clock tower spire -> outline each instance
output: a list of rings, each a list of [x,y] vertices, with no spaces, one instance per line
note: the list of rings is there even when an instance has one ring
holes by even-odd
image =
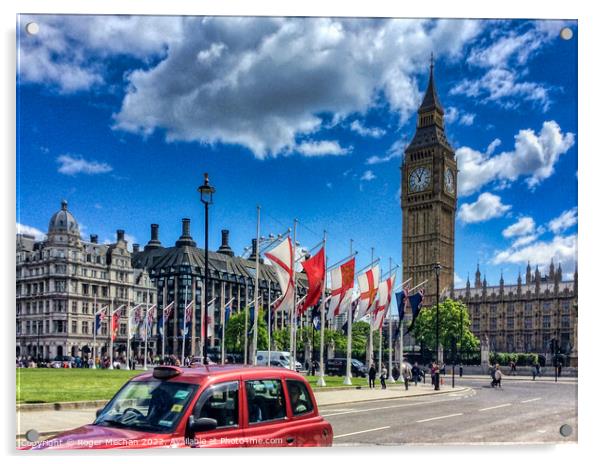
[[[434,60],[431,54],[429,81],[421,104],[418,110],[416,131],[412,140],[406,149],[401,168],[402,249],[403,281],[412,278],[411,287],[429,279],[425,290],[426,304],[434,303],[435,292],[435,275],[432,267],[437,263],[441,264],[440,277],[440,290],[452,291],[454,283],[454,261],[455,217],[457,206],[457,168],[454,151],[448,141],[445,133],[444,118],[445,113],[436,89],[434,73]]]

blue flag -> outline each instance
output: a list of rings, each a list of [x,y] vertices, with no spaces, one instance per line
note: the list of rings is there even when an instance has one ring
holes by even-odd
[[[422,288],[419,292],[413,295],[409,296],[408,300],[410,304],[412,311],[412,321],[406,333],[409,333],[412,329],[421,309],[424,294],[424,290]]]
[[[226,306],[225,310],[224,323],[226,327],[228,324],[231,312],[231,307],[229,304],[228,306]]]
[[[397,325],[396,330],[393,337],[393,340],[397,340],[400,335],[401,326],[401,322],[404,318],[405,313],[406,295],[406,289],[396,293],[396,298],[399,317],[399,322]]]
[[[312,321],[315,329],[318,330],[320,330],[321,326],[321,320],[319,316],[315,316]]]
[[[95,332],[97,336],[101,325],[101,322],[103,318],[100,313],[95,315]]]
[[[249,318],[250,316],[250,322],[249,329],[247,335],[248,336],[250,336],[252,333],[254,326],[254,321],[255,309],[254,305],[251,305],[249,309],[250,313]]]

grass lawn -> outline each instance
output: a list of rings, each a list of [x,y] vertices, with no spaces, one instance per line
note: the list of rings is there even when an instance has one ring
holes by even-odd
[[[46,403],[110,399],[127,380],[144,371],[91,369],[16,368],[16,403]]]
[[[324,376],[326,387],[318,387],[317,384],[318,376],[311,376],[307,375],[306,378],[312,387],[313,389],[317,390],[332,387],[343,387],[354,388],[357,386],[367,387],[368,383],[368,378],[352,377],[352,386],[343,385],[344,377],[342,376]]]

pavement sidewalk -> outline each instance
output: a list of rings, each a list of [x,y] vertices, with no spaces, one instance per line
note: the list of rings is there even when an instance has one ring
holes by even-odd
[[[468,389],[461,387],[453,389],[448,385],[442,385],[441,390],[436,392],[428,382],[427,384],[410,385],[408,392],[401,384],[389,384],[388,388],[384,390],[378,386],[374,389],[363,388],[359,389],[353,388],[324,391],[313,390],[319,407],[331,406],[362,401],[375,401],[427,395],[432,395],[452,392],[460,392]],[[17,411],[17,437],[23,436],[28,430],[33,429],[42,435],[54,434],[64,430],[68,430],[94,421],[97,408],[102,406],[72,409],[50,410],[33,410]]]

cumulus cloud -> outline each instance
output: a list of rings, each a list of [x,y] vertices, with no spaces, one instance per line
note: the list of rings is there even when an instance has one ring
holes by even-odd
[[[376,175],[374,174],[372,170],[366,170],[362,175],[360,179],[362,181],[371,181],[375,179],[376,179]]]
[[[516,181],[520,177],[524,177],[529,188],[534,188],[541,182],[551,176],[554,172],[554,168],[561,155],[565,154],[574,144],[574,134],[569,132],[563,133],[556,121],[545,121],[538,135],[531,129],[520,130],[515,137],[513,150],[504,152],[494,156],[487,153],[483,153],[468,147],[461,147],[456,152],[459,170],[458,189],[460,195],[468,195],[478,191],[481,187],[494,181],[499,183]],[[490,145],[488,151],[495,150],[495,146]]]
[[[518,236],[522,236],[528,234],[533,233],[535,229],[535,222],[532,217],[525,216],[521,218],[516,222],[503,230],[502,235],[506,238],[510,238]]]
[[[62,15],[29,15],[20,17],[19,38],[19,79],[25,83],[43,84],[55,89],[62,93],[70,93],[88,90],[94,86],[104,83],[107,69],[103,59],[110,56],[125,55],[145,60],[157,56],[162,56],[167,50],[168,43],[178,39],[181,34],[181,18],[173,17],[143,16],[96,16]],[[34,36],[26,35],[23,26],[32,20],[40,25],[39,33]],[[93,55],[96,59],[89,59]]]
[[[552,259],[556,262],[562,263],[564,269],[573,269],[577,258],[577,235],[573,234],[565,237],[561,236],[556,236],[548,241],[540,241],[534,242],[522,247],[512,247],[506,250],[497,252],[492,259],[492,263],[496,265],[506,263],[518,264],[530,261],[532,265],[537,265],[544,266]]]
[[[403,154],[405,146],[407,143],[406,137],[401,137],[403,138],[398,139],[390,146],[385,155],[381,156],[373,155],[366,159],[366,164],[371,165],[384,163],[392,160],[393,159],[400,158]]]
[[[355,132],[364,137],[368,137],[379,138],[385,135],[386,131],[382,128],[376,127],[369,128],[364,126],[359,120],[355,120],[350,124],[350,129]]]
[[[505,213],[511,209],[511,205],[504,205],[499,196],[487,192],[483,192],[475,202],[462,204],[457,215],[461,221],[465,223],[470,223],[483,222],[493,218],[500,217]]]
[[[475,115],[474,113],[466,113],[453,106],[446,109],[445,119],[447,123],[452,124],[457,122],[461,125],[470,126],[474,123]]]
[[[295,147],[295,150],[301,154],[308,157],[329,156],[338,156],[345,155],[351,151],[351,148],[344,148],[340,146],[338,141],[308,141],[300,144]]]
[[[551,103],[550,93],[552,89],[541,83],[533,82],[522,79],[528,74],[527,63],[547,45],[557,38],[564,23],[559,21],[535,21],[519,32],[515,31],[504,31],[504,26],[502,22],[499,28],[492,28],[489,41],[482,40],[482,45],[473,47],[467,59],[468,64],[485,70],[484,74],[474,79],[465,78],[452,88],[451,94],[465,95],[477,99],[481,102],[493,102],[505,108],[515,108],[519,106],[525,101],[538,105],[543,111],[547,111]]]
[[[30,235],[34,237],[36,241],[41,241],[46,238],[46,234],[40,230],[34,227],[23,224],[16,222],[16,233],[19,234]]]
[[[378,20],[323,18],[214,18],[188,18],[183,21],[181,37],[169,43],[165,58],[155,65],[131,71],[127,77],[129,86],[120,109],[114,116],[114,129],[145,135],[164,130],[168,141],[192,141],[204,144],[226,143],[246,146],[258,159],[290,152],[299,138],[323,128],[328,114],[340,121],[355,113],[363,114],[383,97],[402,123],[414,114],[421,97],[416,76],[424,75],[428,66],[426,57],[435,49],[442,59],[458,59],[465,46],[482,30],[479,21]]]
[[[108,164],[103,162],[89,161],[80,156],[75,156],[66,154],[58,156],[56,161],[59,165],[58,172],[67,175],[86,174],[90,175],[107,173],[112,171],[114,169]]]
[[[577,206],[561,213],[559,216],[551,220],[548,224],[549,229],[554,233],[557,234],[564,231],[569,228],[577,224]]]

